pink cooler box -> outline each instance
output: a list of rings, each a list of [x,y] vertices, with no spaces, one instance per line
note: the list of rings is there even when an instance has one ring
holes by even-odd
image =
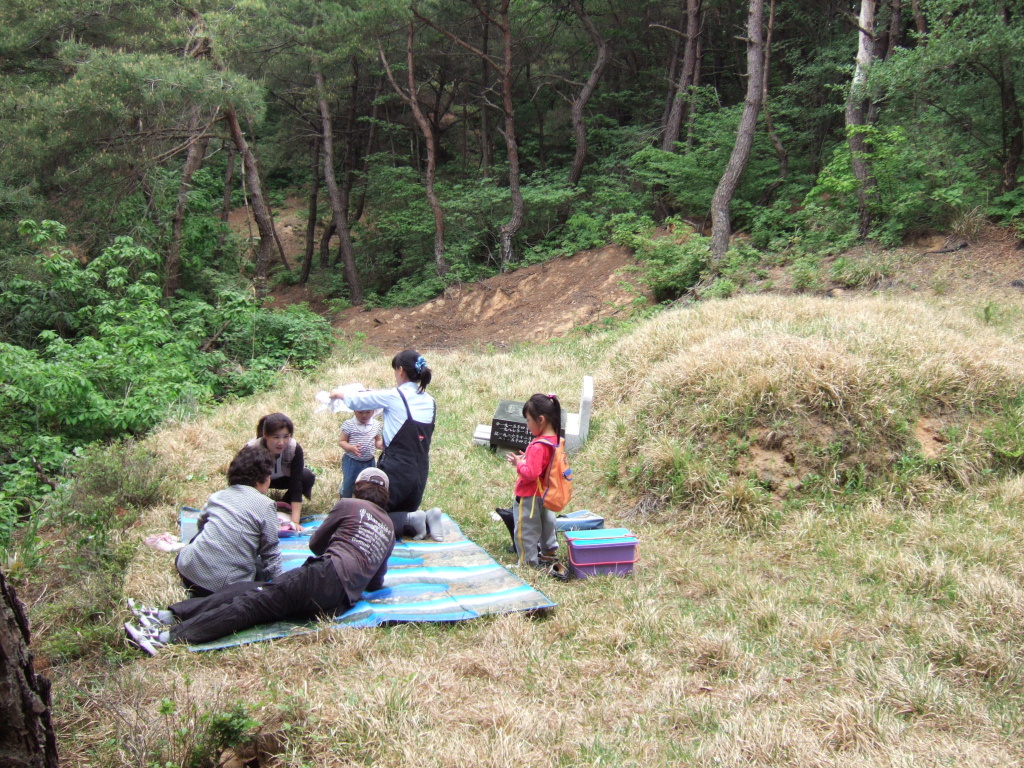
[[[628,529],[622,528],[563,532],[567,541],[569,558],[573,573],[578,578],[586,578],[591,576],[604,574],[623,575],[630,573],[637,558],[637,539]]]

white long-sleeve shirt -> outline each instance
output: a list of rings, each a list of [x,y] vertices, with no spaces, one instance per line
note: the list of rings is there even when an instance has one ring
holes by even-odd
[[[398,388],[392,388],[345,395],[345,405],[352,410],[368,410],[383,409],[383,430],[382,435],[385,446],[388,446],[408,417]],[[429,423],[433,420],[436,406],[434,398],[425,392],[421,393],[417,391],[418,385],[414,382],[404,382],[400,388],[408,403],[413,420],[422,423]]]

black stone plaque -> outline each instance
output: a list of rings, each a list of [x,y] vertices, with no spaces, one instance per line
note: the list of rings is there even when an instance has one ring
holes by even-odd
[[[491,423],[490,446],[494,451],[499,446],[520,450],[524,450],[533,438],[522,412],[524,402],[501,400],[495,412]],[[568,416],[566,410],[562,409],[562,428],[560,434],[563,438]]]

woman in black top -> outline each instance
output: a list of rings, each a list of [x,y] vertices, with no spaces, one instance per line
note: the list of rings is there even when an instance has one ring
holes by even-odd
[[[257,437],[247,444],[261,446],[267,448],[275,459],[275,465],[271,475],[270,488],[286,490],[284,501],[291,505],[291,520],[298,530],[301,517],[303,495],[309,500],[316,477],[304,464],[304,454],[301,446],[294,438],[294,424],[284,413],[272,413],[261,418],[256,426]]]

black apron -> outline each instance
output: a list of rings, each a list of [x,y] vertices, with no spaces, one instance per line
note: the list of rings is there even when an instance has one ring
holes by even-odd
[[[414,421],[405,396],[399,388],[398,392],[405,406],[407,418],[382,454],[377,466],[389,476],[389,501],[386,512],[410,512],[419,509],[429,473],[429,453],[436,416],[436,401],[431,422],[427,424]]]

